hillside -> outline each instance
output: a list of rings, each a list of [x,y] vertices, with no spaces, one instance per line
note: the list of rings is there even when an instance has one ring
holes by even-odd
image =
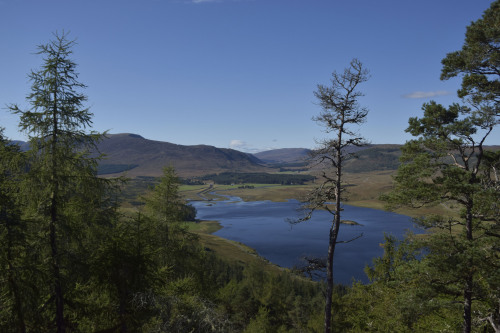
[[[146,139],[140,135],[127,133],[120,134],[109,134],[98,146],[99,151],[106,156],[99,164],[99,174],[109,176],[121,175],[125,174],[129,177],[144,176],[161,176],[163,166],[173,165],[180,177],[191,177],[230,172],[237,173],[251,173],[285,171],[291,171],[315,174],[320,166],[307,167],[310,150],[302,148],[285,148],[260,152],[253,155],[230,149],[218,148],[206,145],[198,145],[188,146]],[[353,174],[366,172],[395,171],[399,164],[400,151],[401,145],[385,144],[376,144],[354,149],[356,157],[345,162],[344,172]],[[12,141],[25,151],[29,149],[29,144],[22,141]],[[499,150],[500,146],[485,146],[485,149],[495,151]]]
[[[355,157],[345,162],[344,171],[350,173],[356,173],[378,171],[396,170],[399,165],[399,157],[401,156],[400,145],[377,144],[368,146],[355,152]]]
[[[400,149],[401,145],[389,145],[372,145],[361,147],[352,147],[349,151],[354,152],[356,157],[347,161],[345,165],[345,172],[355,173],[375,171],[396,170],[399,163]],[[266,151],[254,154],[260,160],[269,165],[278,166],[302,165],[305,166],[311,161],[309,159],[311,150],[300,148],[286,148],[284,149],[279,149]],[[318,167],[317,165],[313,170]]]
[[[309,156],[310,149],[300,148],[284,148],[282,149],[278,149],[265,151],[254,154],[255,157],[262,161],[270,164],[287,163],[297,163],[304,162]]]
[[[265,172],[270,170],[258,159],[251,155],[231,149],[224,149],[206,145],[187,146],[145,139],[140,135],[126,133],[109,135],[97,146],[100,152],[106,155],[105,159],[100,164],[101,173],[115,175],[126,170],[126,175],[130,177],[139,176],[157,176],[161,175],[163,167],[171,165],[176,169],[178,174],[184,177],[202,175],[209,173],[216,173],[228,171],[251,172]]]

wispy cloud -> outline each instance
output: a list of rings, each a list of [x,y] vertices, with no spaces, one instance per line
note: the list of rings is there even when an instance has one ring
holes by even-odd
[[[244,141],[240,140],[231,140],[229,146],[230,148],[235,149],[236,149],[247,146],[246,145],[246,143]]]
[[[402,96],[403,98],[412,99],[417,99],[430,98],[440,96],[450,95],[451,93],[447,91],[431,91],[427,92],[421,91],[416,91]]]
[[[246,142],[241,140],[231,140],[229,146],[229,148],[233,149],[247,153],[255,153],[268,149],[260,149],[253,147]]]

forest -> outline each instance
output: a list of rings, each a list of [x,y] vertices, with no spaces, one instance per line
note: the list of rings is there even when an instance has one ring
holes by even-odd
[[[85,106],[87,99],[71,56],[74,43],[66,34],[55,34],[54,39],[37,47],[42,60],[41,67],[28,73],[31,89],[26,98],[28,110],[11,103],[8,108],[19,120],[19,127],[29,136],[30,150],[23,151],[0,132],[0,332],[467,332],[500,332],[500,151],[484,150],[484,142],[499,124],[500,1],[494,1],[481,19],[468,25],[463,48],[448,54],[442,61],[441,79],[462,78],[462,85],[458,93],[463,102],[446,107],[432,101],[423,105],[421,117],[409,118],[407,131],[414,137],[403,146],[392,190],[382,196],[388,208],[446,206],[448,213],[419,216],[415,221],[430,231],[423,236],[408,235],[401,241],[387,234],[383,246],[384,254],[365,269],[371,283],[363,284],[355,281],[349,286],[334,284],[334,280],[312,281],[297,270],[270,270],[261,265],[230,262],[204,246],[181,222],[193,220],[193,210],[178,192],[181,181],[172,167],[164,167],[162,176],[151,190],[136,199],[142,203],[132,210],[122,210],[119,192],[126,179],[98,177],[100,156],[94,154],[96,145],[105,134],[92,131],[92,113]],[[355,59],[343,73],[334,73],[331,87],[319,85],[315,94],[323,111],[315,120],[323,123],[339,137],[324,142],[316,157],[333,165],[332,169],[323,169],[324,182],[312,192],[304,207],[313,211],[322,207],[332,213],[333,247],[342,209],[331,204],[347,190],[341,179],[343,162],[351,158],[344,147],[364,144],[348,126],[362,122],[368,110],[358,106],[356,86],[368,79],[361,63]],[[251,181],[231,175],[222,175],[232,182]],[[327,265],[328,273],[334,272],[335,266]]]
[[[208,180],[212,181],[216,184],[228,185],[233,184],[246,184],[250,183],[267,184],[296,185],[303,185],[303,184],[314,180],[314,176],[303,174],[282,174],[260,173],[246,173],[224,172],[223,173],[207,175],[198,178],[198,179],[208,181]]]

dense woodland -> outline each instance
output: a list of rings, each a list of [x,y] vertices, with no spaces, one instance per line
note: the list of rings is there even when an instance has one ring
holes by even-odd
[[[250,183],[265,184],[298,185],[302,185],[315,179],[313,176],[305,174],[281,174],[259,173],[244,173],[225,172],[221,173],[208,175],[196,178],[205,181],[212,181],[217,184],[227,185],[234,184],[246,184]]]
[[[196,236],[183,228],[179,222],[192,219],[193,211],[179,195],[179,179],[172,168],[167,167],[155,187],[140,198],[144,205],[133,211],[120,209],[119,190],[124,179],[105,179],[97,177],[99,157],[92,153],[103,134],[90,131],[93,114],[84,106],[86,99],[71,57],[73,42],[65,35],[56,35],[51,42],[39,46],[39,55],[43,58],[41,67],[28,75],[33,86],[26,99],[31,108],[24,110],[13,104],[8,108],[20,118],[19,127],[30,136],[30,150],[22,151],[0,133],[0,332],[324,332],[326,286],[287,271],[273,272],[259,266],[230,263],[202,246]],[[463,49],[449,54],[443,61],[442,80],[458,76],[464,81],[458,95],[463,98],[463,105],[442,106],[434,102],[423,105],[423,116],[410,119],[407,131],[415,137],[404,145],[393,191],[383,197],[390,207],[444,205],[449,208],[449,215],[422,216],[417,222],[431,230],[425,237],[408,236],[400,241],[386,234],[383,256],[366,269],[370,284],[335,285],[330,300],[331,332],[500,332],[500,153],[483,150],[485,140],[498,124],[500,95],[499,81],[500,37],[500,1],[494,1],[481,18],[468,27]],[[323,117],[336,109],[326,102]]]

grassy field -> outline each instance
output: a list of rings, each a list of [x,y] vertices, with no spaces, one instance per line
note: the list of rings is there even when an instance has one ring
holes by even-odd
[[[314,184],[302,185],[280,185],[258,184],[244,184],[253,186],[253,188],[238,188],[242,185],[214,185],[209,189],[208,186],[183,186],[181,189],[184,196],[189,199],[194,200],[203,199],[203,195],[207,199],[216,199],[221,197],[217,195],[228,195],[240,197],[245,201],[257,201],[268,200],[276,202],[282,202],[292,199],[300,200],[305,198],[307,194],[314,186]],[[379,196],[390,191],[393,183],[392,176],[395,171],[378,171],[376,172],[358,173],[346,174],[345,177],[347,186],[347,199],[345,203],[350,205],[384,210],[385,203],[379,199]],[[457,213],[444,206],[438,206],[422,209],[400,208],[395,212],[414,217],[430,214],[454,214]],[[199,195],[203,192],[202,196]]]
[[[237,196],[241,198],[245,201],[257,201],[268,200],[278,202],[283,202],[292,199],[300,199],[311,189],[311,185],[280,185],[258,184],[252,184],[255,188],[240,188],[236,187],[232,188],[227,188],[216,186],[215,191],[220,194],[226,195]]]
[[[198,185],[194,186],[185,185],[181,187],[182,194],[188,199],[195,200],[200,198],[200,193],[216,192],[216,194],[236,196],[240,197],[245,201],[252,201],[269,200],[277,202],[282,202],[291,199],[295,199],[299,200],[303,199],[314,186],[314,184],[300,185],[280,185],[258,184],[244,184],[254,188],[238,188],[242,185],[213,185],[213,187],[203,186]],[[352,205],[383,209],[384,203],[377,198],[382,194],[385,193],[391,189],[392,180],[390,172],[366,173],[346,174],[348,189],[348,203]]]

